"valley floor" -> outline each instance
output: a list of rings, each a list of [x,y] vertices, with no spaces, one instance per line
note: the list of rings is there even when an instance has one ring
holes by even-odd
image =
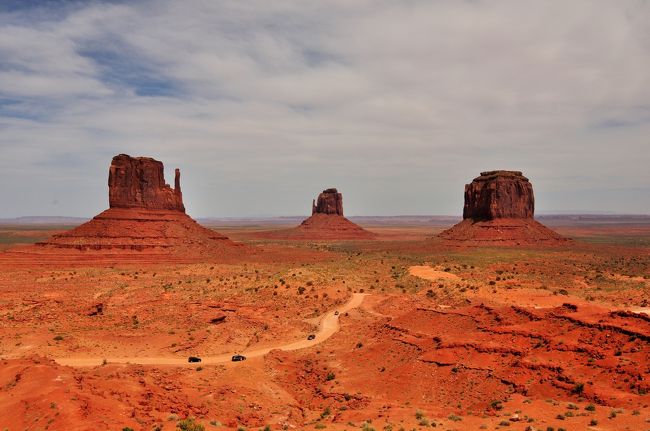
[[[471,247],[450,245],[434,237],[443,228],[419,225],[363,226],[377,235],[377,240],[322,242],[263,239],[256,233],[282,226],[220,227],[216,230],[258,251],[240,260],[213,255],[192,262],[136,253],[106,257],[90,252],[68,253],[65,258],[31,252],[29,244],[67,227],[24,229],[9,226],[0,230],[0,278],[0,430],[175,430],[187,417],[207,430],[238,429],[412,430],[432,428],[447,430],[650,430],[650,225],[599,225],[553,227],[575,241],[552,247]],[[236,352],[249,358],[235,363],[228,359]],[[189,355],[203,358],[201,363],[187,363]]]

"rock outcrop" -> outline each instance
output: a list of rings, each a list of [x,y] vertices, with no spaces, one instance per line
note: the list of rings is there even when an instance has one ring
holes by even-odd
[[[138,208],[156,210],[169,210],[185,212],[180,185],[180,169],[175,169],[175,185],[173,189],[164,181],[164,168],[163,163],[152,158],[142,157],[131,157],[125,154],[121,154],[114,157],[110,166],[108,182],[109,190],[109,208]]]
[[[203,227],[185,213],[180,185],[180,172],[176,168],[175,177],[175,185],[173,189],[164,182],[164,167],[161,161],[145,157],[131,157],[123,153],[113,158],[109,171],[109,208],[85,223],[69,231],[53,236],[43,243],[36,244],[46,249],[62,249],[92,251],[115,250],[184,255],[182,256],[221,254],[240,247],[221,234],[213,230]]]
[[[501,218],[511,218],[532,219],[534,214],[534,199],[532,183],[518,171],[500,171],[483,172],[469,184],[465,185],[465,201],[463,213],[463,219],[482,220],[491,220]]]
[[[518,171],[497,170],[484,172],[465,187],[463,215],[463,221],[438,235],[443,239],[466,244],[498,244],[503,245],[548,244],[564,242],[566,239],[534,220],[534,197],[532,183]]]
[[[256,236],[260,238],[266,238],[292,240],[323,240],[327,241],[344,240],[355,240],[374,239],[377,235],[364,229],[343,216],[343,205],[342,194],[338,192],[336,188],[329,188],[320,193],[316,200],[312,200],[312,215],[295,228],[266,232],[259,232]]]
[[[343,216],[343,211],[342,194],[338,192],[336,188],[329,188],[320,193],[317,199],[312,202],[312,215],[317,214],[331,214]]]

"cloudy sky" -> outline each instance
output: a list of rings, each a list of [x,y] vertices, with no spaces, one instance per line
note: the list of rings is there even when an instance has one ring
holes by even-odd
[[[93,215],[108,206],[107,171],[113,154],[149,155],[165,162],[168,182],[175,167],[180,167],[186,207],[192,216],[255,216],[307,214],[312,198],[323,188],[338,187],[344,194],[346,215],[461,214],[463,186],[485,169],[521,169],[534,183],[538,211],[650,213],[650,1],[603,0],[513,1],[390,0],[126,1],[1,0],[0,17],[0,218],[27,215]]]

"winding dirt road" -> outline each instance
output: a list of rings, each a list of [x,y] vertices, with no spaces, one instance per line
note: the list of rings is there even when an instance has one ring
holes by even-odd
[[[102,365],[104,361],[108,363],[114,363],[152,365],[172,365],[176,366],[185,365],[196,366],[198,363],[188,363],[187,357],[162,356],[158,357],[119,357],[115,358],[105,357],[78,357],[54,358],[56,362],[62,365],[78,367],[89,367]],[[264,356],[272,350],[292,351],[314,346],[328,339],[339,330],[339,317],[333,310],[320,317],[319,329],[313,340],[303,339],[288,343],[246,351],[236,352],[250,358]],[[343,313],[360,306],[366,294],[354,293],[349,301],[338,309],[339,313]],[[232,354],[221,354],[223,355],[201,357],[201,365],[207,365],[231,362]]]

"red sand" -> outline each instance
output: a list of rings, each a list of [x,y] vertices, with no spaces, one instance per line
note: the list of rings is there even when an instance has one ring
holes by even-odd
[[[0,429],[97,430],[176,430],[179,419],[192,416],[208,430],[245,428],[353,430],[424,429],[434,422],[442,430],[506,429],[644,430],[650,417],[650,318],[644,313],[650,301],[650,246],[617,242],[595,245],[577,241],[565,242],[566,247],[452,247],[444,240],[415,241],[409,229],[400,241],[397,228],[391,230],[391,240],[318,245],[307,242],[199,248],[206,254],[189,254],[208,232],[193,234],[169,247],[89,249],[28,246],[0,255]],[[84,358],[163,358],[175,363],[192,354],[209,358],[236,352],[259,352],[296,343],[304,349],[271,352],[239,363],[164,365],[109,364],[92,367],[66,367],[51,360],[65,358],[74,365]],[[338,324],[321,338],[320,319],[340,309]],[[343,311],[354,292],[367,294],[359,307]],[[626,237],[623,229],[603,236],[613,242]],[[305,342],[309,334],[318,334],[314,344]]]

